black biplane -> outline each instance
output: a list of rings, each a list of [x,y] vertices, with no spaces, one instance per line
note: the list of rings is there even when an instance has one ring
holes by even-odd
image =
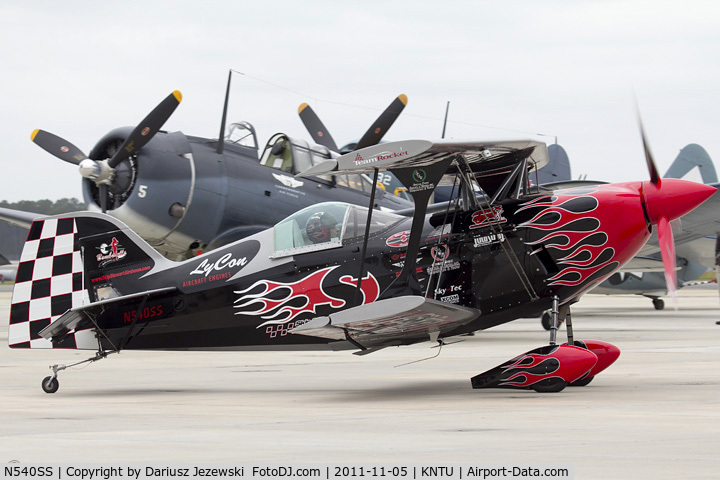
[[[554,320],[574,299],[608,277],[638,252],[657,225],[662,241],[672,240],[668,222],[701,204],[716,189],[684,180],[660,179],[647,151],[651,180],[543,192],[530,185],[529,177],[548,160],[545,144],[532,141],[466,142],[436,142],[413,140],[372,146],[316,164],[303,175],[377,174],[389,170],[405,185],[415,201],[413,218],[339,202],[321,203],[298,211],[269,229],[180,263],[163,257],[118,219],[91,211],[34,221],[19,264],[10,315],[9,342],[12,348],[70,348],[98,350],[88,363],[127,349],[199,350],[230,349],[355,349],[361,355],[383,348],[429,341],[444,344],[447,338],[485,329],[522,317],[538,316],[551,307]],[[471,379],[473,387],[531,388],[538,391],[559,391],[567,385],[584,385],[616,359],[620,350],[606,342],[574,340],[570,318],[567,314],[568,344],[558,345],[553,327],[549,343]],[[428,208],[429,197],[440,182],[460,190],[453,203]],[[57,372],[73,365],[52,365],[53,374],[41,382],[45,392],[58,390]]]

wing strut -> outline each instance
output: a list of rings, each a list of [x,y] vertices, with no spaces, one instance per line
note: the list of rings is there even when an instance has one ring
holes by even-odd
[[[526,158],[520,162],[506,179],[496,193],[492,200],[488,200],[487,196],[481,196],[484,200],[485,206],[479,208],[486,208],[491,211],[493,205],[499,200],[510,196],[516,199],[524,187],[527,174],[528,159]],[[508,258],[523,287],[529,296],[531,301],[535,301],[539,298],[532,285],[520,261],[512,248],[508,248],[504,239],[499,244]],[[491,223],[490,228],[496,236],[501,235],[502,229]],[[511,194],[511,190],[515,184],[515,187]]]
[[[359,306],[362,301],[362,295],[361,284],[364,273],[364,266],[367,252],[367,248],[371,224],[372,215],[374,207],[375,198],[377,187],[377,183],[379,172],[379,168],[374,168],[374,174],[372,184],[369,206],[365,230],[363,243],[360,260],[360,269],[357,282],[357,287],[355,295],[355,306]]]
[[[415,203],[415,208],[409,241],[403,268],[398,276],[385,290],[380,296],[380,299],[403,295],[422,295],[422,291],[418,282],[415,267],[428,205],[430,199],[435,188],[442,178],[455,158],[454,156],[449,156],[435,163],[420,167],[403,167],[390,170],[407,188]]]

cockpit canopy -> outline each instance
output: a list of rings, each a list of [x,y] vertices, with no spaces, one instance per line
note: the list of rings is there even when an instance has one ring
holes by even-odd
[[[340,202],[325,202],[308,207],[293,214],[274,226],[274,251],[273,258],[299,254],[342,246],[343,242],[362,237],[365,231],[368,212],[367,208]],[[396,214],[374,210],[371,221],[370,234],[386,229],[405,218]]]
[[[245,121],[234,123],[232,123],[229,128],[224,140],[226,144],[248,147],[256,150],[258,149],[257,138],[254,127],[249,123]]]
[[[270,138],[262,154],[260,162],[266,166],[279,169],[288,173],[298,173],[327,160],[333,158],[333,153],[326,147],[321,145],[311,144],[301,139],[293,138],[281,133],[277,133]]]

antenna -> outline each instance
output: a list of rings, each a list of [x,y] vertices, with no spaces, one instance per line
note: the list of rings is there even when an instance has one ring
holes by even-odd
[[[446,108],[445,116],[443,125],[442,136],[441,138],[444,139],[445,137],[447,123],[449,110],[450,101],[447,101]]]
[[[232,73],[232,69],[229,69],[227,84],[222,117],[216,152],[219,154],[222,154],[224,149],[224,138],[228,106],[230,90]]]

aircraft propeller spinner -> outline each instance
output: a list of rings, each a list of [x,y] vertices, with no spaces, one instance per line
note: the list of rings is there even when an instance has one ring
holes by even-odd
[[[83,177],[92,180],[97,186],[99,191],[98,198],[103,213],[107,212],[107,206],[110,188],[117,177],[117,169],[121,162],[130,157],[147,144],[162,127],[176,109],[182,99],[181,93],[175,90],[152,110],[134,129],[121,145],[109,158],[98,160],[91,159],[77,147],[69,142],[51,133],[38,129],[32,132],[31,140],[49,153],[66,162],[78,165],[80,173]]]

